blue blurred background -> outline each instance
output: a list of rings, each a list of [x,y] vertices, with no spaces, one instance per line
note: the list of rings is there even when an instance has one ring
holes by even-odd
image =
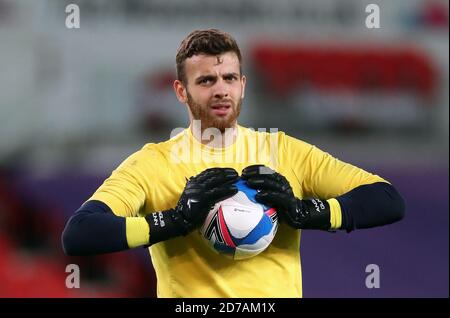
[[[231,33],[241,46],[248,83],[240,124],[255,128],[276,128],[315,145],[341,159],[378,174],[392,182],[404,196],[407,206],[406,218],[402,222],[384,227],[351,233],[303,232],[301,246],[304,297],[449,297],[448,187],[449,91],[448,0],[361,1],[357,0],[230,0],[221,2],[198,0],[109,0],[58,1],[52,0],[0,0],[0,297],[155,297],[155,277],[147,250],[143,249],[92,257],[68,257],[63,254],[59,239],[65,221],[82,204],[121,161],[144,144],[168,139],[172,130],[189,124],[185,107],[177,102],[171,87],[175,72],[175,54],[181,40],[193,29],[215,27]],[[66,289],[66,264],[78,264],[81,271],[81,288]],[[366,5],[376,2],[380,9],[380,29],[366,28]],[[66,5],[76,3],[80,10],[80,29],[66,28]],[[366,266],[374,263],[380,268],[380,288],[366,288]]]

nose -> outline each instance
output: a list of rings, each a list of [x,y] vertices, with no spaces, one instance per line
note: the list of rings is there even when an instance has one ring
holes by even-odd
[[[228,89],[226,84],[223,80],[218,80],[215,86],[214,97],[214,98],[219,99],[221,99],[229,97],[229,94]]]

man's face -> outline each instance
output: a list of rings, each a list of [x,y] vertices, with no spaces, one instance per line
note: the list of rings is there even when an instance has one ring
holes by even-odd
[[[175,90],[178,98],[181,102],[186,103],[189,107],[191,119],[201,120],[201,124],[202,130],[210,127],[214,127],[224,132],[225,128],[229,128],[234,126],[239,115],[244,95],[245,83],[245,77],[240,75],[239,62],[238,58],[234,52],[229,52],[217,56],[211,55],[196,55],[185,60],[185,71],[187,82],[186,86],[177,80],[174,84]]]

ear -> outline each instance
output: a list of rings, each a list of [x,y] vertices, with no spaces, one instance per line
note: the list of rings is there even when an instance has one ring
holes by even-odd
[[[242,90],[241,98],[244,98],[245,94],[246,78],[244,74],[241,78],[241,82]]]
[[[173,84],[173,87],[177,98],[181,103],[185,104],[187,101],[187,96],[186,89],[180,80],[175,80]]]

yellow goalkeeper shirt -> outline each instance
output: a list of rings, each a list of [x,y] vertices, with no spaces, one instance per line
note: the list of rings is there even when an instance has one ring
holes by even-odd
[[[175,207],[189,177],[194,176],[210,167],[231,167],[240,173],[245,167],[255,164],[263,164],[286,176],[297,198],[308,198],[315,197],[323,199],[333,198],[349,191],[358,186],[386,180],[339,160],[309,144],[289,136],[282,132],[259,132],[239,125],[236,142],[226,148],[213,148],[203,145],[194,138],[189,127],[165,142],[147,144],[140,150],[128,157],[97,190],[90,199],[102,201],[111,208],[116,215],[126,217],[141,217],[153,212],[166,210]],[[270,246],[263,252],[252,258],[236,261],[217,254],[208,247],[197,231],[152,245],[149,250],[157,278],[157,297],[302,297],[302,285],[300,251],[300,230],[296,230],[284,224],[280,224],[276,235]]]

